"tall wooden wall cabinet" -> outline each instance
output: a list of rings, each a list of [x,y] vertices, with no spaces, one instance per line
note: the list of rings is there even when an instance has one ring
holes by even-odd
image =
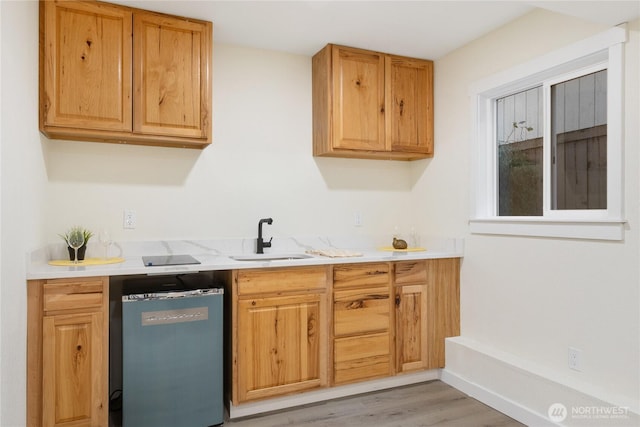
[[[172,16],[95,1],[73,1],[52,0],[40,2],[40,131],[48,137],[75,140],[202,148],[211,142],[212,104],[211,95],[212,23]]]
[[[312,62],[313,100],[313,154],[317,156],[410,160],[431,157],[433,153],[433,65],[432,61],[399,56],[329,44],[315,55]]]

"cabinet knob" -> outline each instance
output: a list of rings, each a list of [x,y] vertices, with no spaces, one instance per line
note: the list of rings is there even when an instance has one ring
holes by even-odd
[[[399,306],[400,304],[400,295],[396,295],[395,298],[395,302],[396,306]]]

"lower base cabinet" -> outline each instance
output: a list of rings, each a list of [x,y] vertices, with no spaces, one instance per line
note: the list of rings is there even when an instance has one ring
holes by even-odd
[[[315,267],[285,268],[234,271],[232,275],[233,287],[232,295],[234,299],[232,318],[232,400],[235,405],[246,402],[314,389],[327,386],[327,306],[326,301],[327,267]]]
[[[31,427],[41,426],[48,427],[68,426],[81,427],[108,426],[108,319],[109,283],[106,277],[33,281],[28,282],[28,334],[27,425]]]
[[[428,286],[424,284],[415,284],[395,287],[395,298],[396,310],[395,315],[396,351],[396,369],[398,373],[426,369],[428,365],[428,353],[429,347],[428,326]]]
[[[248,401],[315,388],[325,385],[321,369],[324,365],[320,363],[324,337],[320,325],[324,309],[324,295],[318,294],[265,298],[255,298],[238,301],[237,372],[238,401]]]
[[[444,341],[446,337],[459,335],[459,258],[390,262],[342,264],[323,267],[306,267],[233,271],[229,279],[233,284],[232,319],[233,324],[231,357],[233,361],[232,400],[233,405],[326,387],[387,377],[397,374],[444,367]]]
[[[385,377],[407,372],[444,367],[444,343],[446,337],[459,335],[459,258],[425,260],[237,270],[218,273],[219,279],[227,284],[226,315],[228,368],[231,373],[227,387],[234,405],[332,386]],[[109,277],[91,277],[87,278],[28,281],[27,352],[27,427],[108,427],[109,330]]]
[[[393,375],[393,351],[390,287],[390,265],[386,263],[369,263],[337,265],[333,267],[333,383],[338,385]]]
[[[460,262],[458,258],[445,258],[395,263],[394,274],[395,301],[396,307],[395,325],[396,341],[396,371],[400,373],[424,369],[444,368],[445,362],[444,344],[447,337],[458,336],[460,332],[459,309],[459,276]]]

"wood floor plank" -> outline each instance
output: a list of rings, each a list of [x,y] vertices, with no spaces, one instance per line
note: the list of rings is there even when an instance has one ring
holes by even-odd
[[[225,426],[238,427],[274,427],[289,426],[312,427],[346,426],[351,427],[466,427],[475,426],[498,427],[518,427],[522,424],[455,389],[440,381],[429,382],[318,403],[258,416],[225,422]]]

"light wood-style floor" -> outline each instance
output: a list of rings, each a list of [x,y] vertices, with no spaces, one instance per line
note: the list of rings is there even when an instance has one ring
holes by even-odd
[[[488,426],[512,427],[524,425],[472,398],[440,381],[431,381],[425,383],[349,397],[238,420],[225,421],[224,427],[269,427],[294,426],[335,427],[339,426],[356,427],[420,427],[425,426],[470,427]]]

